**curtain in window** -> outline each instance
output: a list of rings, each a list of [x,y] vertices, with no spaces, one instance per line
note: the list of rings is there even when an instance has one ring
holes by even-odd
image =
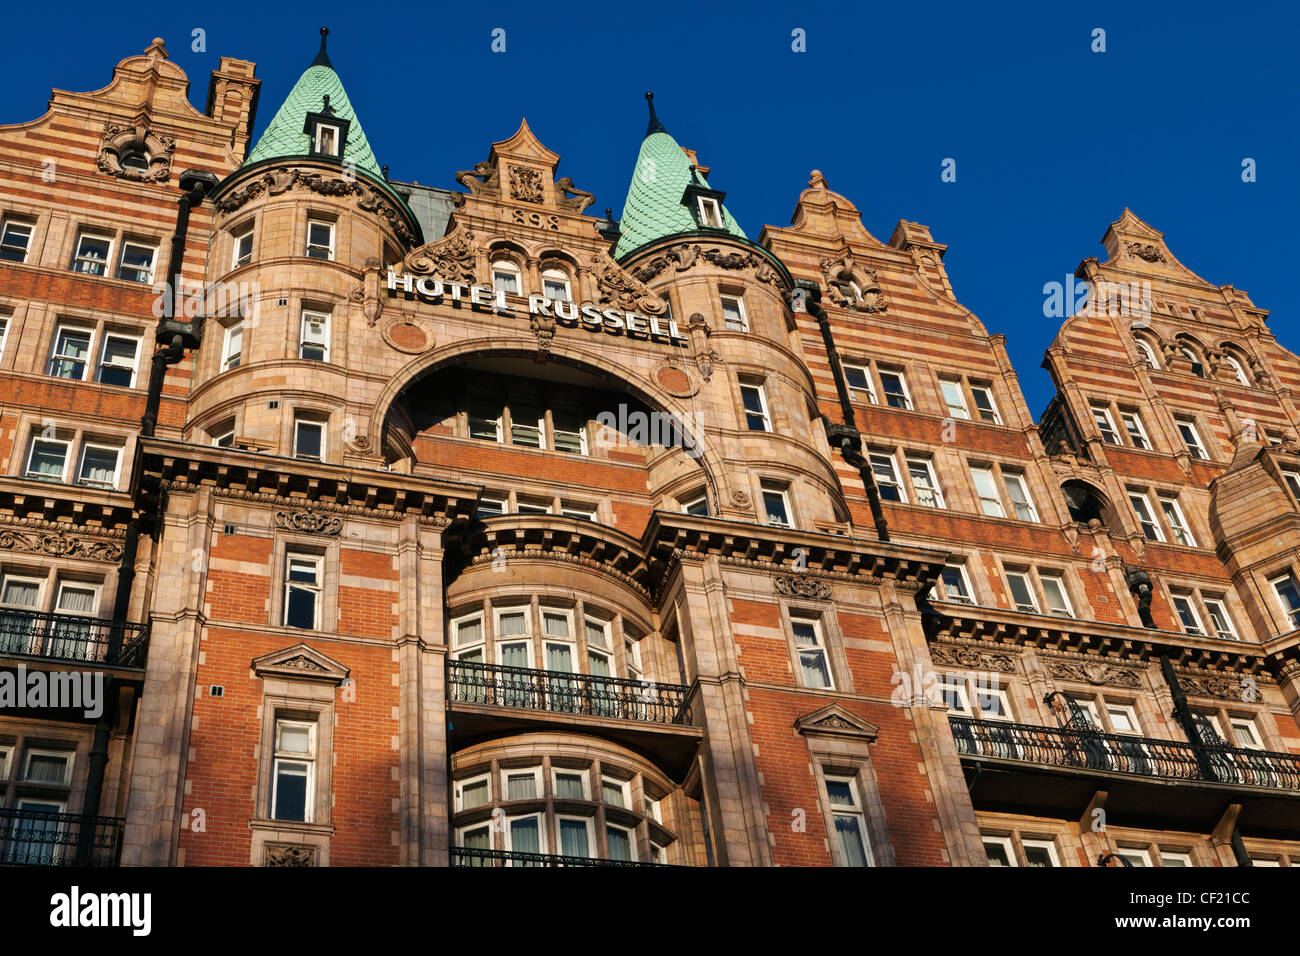
[[[842,858],[846,866],[863,867],[868,866],[861,829],[860,820],[856,816],[836,815],[834,819],[837,836]]]
[[[536,784],[535,777],[531,774],[522,774],[518,775],[508,775],[507,780],[507,800],[532,799],[536,797]]]
[[[578,820],[570,820],[560,819],[559,824],[559,831],[561,846],[561,853],[567,856],[588,857],[589,853],[586,822]]]
[[[65,445],[41,442],[37,442],[32,452],[28,474],[34,477],[57,481],[62,479],[67,451]]]
[[[540,853],[538,821],[536,817],[510,821],[511,851],[521,853]]]
[[[86,482],[102,485],[111,485],[114,481],[117,462],[117,453],[110,451],[91,449],[84,453],[81,479]]]
[[[546,636],[569,637],[568,618],[562,615],[552,615],[548,614],[543,616],[544,624],[544,632]]]
[[[632,860],[630,839],[628,831],[614,828],[607,828],[607,838],[609,850],[609,859],[628,861]]]
[[[521,613],[501,614],[498,620],[498,637],[520,635],[525,633],[525,615]]]
[[[514,707],[530,707],[532,703],[533,677],[527,674],[504,672],[499,677],[502,687],[504,705]],[[501,665],[508,668],[531,668],[530,647],[529,642],[512,642],[499,645]]]
[[[20,613],[11,613],[0,609],[0,653],[23,654],[29,653],[35,622],[30,616]],[[0,602],[10,607],[35,608],[39,594],[39,584],[35,582],[6,579],[0,592]]]
[[[570,679],[552,677],[547,680],[550,703],[549,710],[572,713],[578,712],[580,705],[577,682]],[[545,647],[546,670],[571,674],[574,670],[572,648],[566,644],[547,642]]]
[[[48,650],[50,656],[75,660],[85,660],[90,658],[91,623],[83,620],[60,620],[55,623],[53,630],[53,639]],[[94,614],[96,599],[94,589],[66,586],[60,589],[57,610],[61,613],[88,617]]]
[[[555,795],[557,799],[583,799],[583,788],[581,776],[571,774],[561,774],[556,776],[555,785],[556,791]]]

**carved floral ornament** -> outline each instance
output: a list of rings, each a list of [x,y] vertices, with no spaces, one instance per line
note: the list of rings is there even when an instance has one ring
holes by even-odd
[[[805,574],[792,574],[790,575],[772,575],[773,583],[778,593],[788,596],[818,600],[829,600],[833,593],[830,585],[827,581]]]
[[[993,652],[966,645],[947,642],[939,642],[930,646],[931,659],[934,663],[975,669],[1014,673],[1016,669],[1015,658],[1009,653],[999,651]]]
[[[1073,662],[1069,661],[1049,661],[1047,666],[1050,674],[1057,678],[1088,683],[1095,686],[1113,686],[1129,688],[1138,688],[1142,686],[1141,672],[1137,669],[1116,666],[1102,661]]]
[[[1161,262],[1167,262],[1166,257],[1159,247],[1151,243],[1143,243],[1139,241],[1128,242],[1126,249],[1130,256],[1136,257],[1150,263]]]
[[[677,273],[686,272],[701,261],[722,269],[734,271],[752,268],[756,280],[780,289],[785,285],[780,273],[763,257],[751,252],[725,252],[717,248],[703,248],[700,244],[682,243],[659,253],[644,264],[632,271],[632,275],[641,282],[651,281],[671,267]]]
[[[171,164],[175,147],[175,137],[158,134],[144,126],[129,126],[109,124],[104,129],[97,159],[97,168],[108,175],[139,182],[165,182],[170,178]],[[144,160],[144,167],[123,163],[133,157]]]
[[[288,530],[330,536],[337,536],[341,534],[343,521],[338,515],[320,512],[313,509],[292,511],[278,511],[275,515],[276,526]]]
[[[263,865],[269,867],[317,867],[318,847],[309,845],[280,843],[268,843],[264,845]]]
[[[0,532],[0,549],[56,557],[77,558],[108,562],[121,561],[122,547],[119,543],[58,531],[26,531],[6,529]]]
[[[544,193],[541,174],[536,170],[526,166],[510,165],[509,172],[511,197],[522,202],[541,203],[544,197]]]
[[[415,236],[391,196],[358,178],[331,177],[319,172],[307,172],[297,167],[284,165],[271,168],[242,187],[216,200],[215,206],[222,215],[230,215],[261,194],[276,196],[293,189],[305,190],[325,196],[353,197],[361,210],[379,215],[386,220],[398,238],[407,243],[415,242]]]

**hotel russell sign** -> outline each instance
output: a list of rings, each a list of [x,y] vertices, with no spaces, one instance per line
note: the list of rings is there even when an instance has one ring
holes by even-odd
[[[581,327],[592,332],[602,332],[676,345],[687,345],[687,339],[681,334],[675,321],[616,308],[602,308],[591,304],[581,305],[568,299],[552,298],[536,293],[526,295],[529,315],[553,318],[556,324],[567,327]],[[451,281],[434,276],[400,275],[390,268],[387,273],[387,289],[391,297],[400,294],[407,298],[433,305],[448,304],[455,308],[467,307],[513,317],[516,311],[506,302],[506,292],[490,287]]]

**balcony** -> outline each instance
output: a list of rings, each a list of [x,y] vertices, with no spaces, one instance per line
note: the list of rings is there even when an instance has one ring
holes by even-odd
[[[451,847],[451,867],[634,867],[669,868],[666,864],[545,854]]]
[[[555,671],[540,670],[452,660],[447,663],[447,698],[454,748],[493,737],[542,730],[588,733],[614,740],[651,758],[667,773],[675,777],[687,771],[703,732],[692,720],[693,688],[682,685]]]
[[[148,624],[107,621],[99,618],[0,607],[0,656],[32,658],[133,669],[143,668],[148,634]]]
[[[1084,806],[1097,790],[1108,791],[1107,811],[1118,810],[1146,819],[1160,818],[1185,823],[1203,823],[1221,813],[1228,802],[1244,801],[1243,821],[1270,832],[1292,832],[1300,827],[1300,755],[1220,746],[1193,747],[1190,743],[1092,731],[949,716],[958,753],[967,766],[976,768],[970,791],[979,808],[1008,810],[1024,806],[1072,811]],[[1180,791],[1178,800],[1162,800],[1150,790],[1152,784]]]
[[[117,866],[124,819],[99,817],[88,819],[82,815],[57,812],[8,809],[0,809],[0,866],[79,866],[110,867]]]

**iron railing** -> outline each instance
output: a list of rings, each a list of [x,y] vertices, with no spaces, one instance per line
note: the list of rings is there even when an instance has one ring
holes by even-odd
[[[148,624],[111,621],[99,618],[12,608],[0,608],[0,655],[34,657],[124,667],[143,667],[148,634]]]
[[[451,866],[456,867],[619,867],[667,867],[667,864],[534,853],[457,847],[451,847]]]
[[[449,661],[448,698],[452,703],[468,703],[666,724],[689,724],[691,720],[688,686],[583,674],[502,666],[465,661]]]
[[[123,818],[87,817],[78,814],[0,808],[0,865],[17,866],[81,866],[112,867],[117,865],[124,822]]]
[[[1204,781],[1281,790],[1300,790],[1300,755],[1214,745],[1197,748],[1189,743],[1092,731],[949,716],[950,723],[959,755],[1012,760],[1029,763],[1178,780]]]

